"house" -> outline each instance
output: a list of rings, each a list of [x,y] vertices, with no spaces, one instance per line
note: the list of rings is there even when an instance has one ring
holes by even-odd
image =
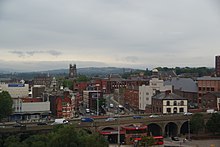
[[[184,78],[174,77],[169,79],[164,82],[165,85],[169,85],[173,86],[173,93],[174,93],[188,99],[189,108],[193,108],[197,107],[197,103],[198,87],[196,81],[192,80],[194,79],[188,78]]]
[[[188,112],[188,102],[187,98],[182,97],[173,93],[170,92],[172,91],[167,90],[167,91],[159,93],[152,97],[152,113],[161,114],[172,114]]]

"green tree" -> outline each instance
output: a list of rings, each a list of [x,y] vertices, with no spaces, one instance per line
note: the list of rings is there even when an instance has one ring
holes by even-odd
[[[220,114],[216,113],[213,113],[209,120],[207,121],[206,126],[206,127],[208,131],[214,133],[212,134],[220,133]]]
[[[27,144],[24,143],[20,141],[20,140],[19,136],[9,136],[5,141],[4,146],[7,147],[28,147]]]
[[[144,136],[141,141],[141,145],[145,146],[148,145],[146,146],[151,146],[155,144],[155,139],[151,136]]]
[[[90,78],[86,77],[88,76],[83,75],[79,75],[76,80],[78,82],[86,82],[90,81]]]
[[[73,90],[73,81],[68,79],[64,79],[63,81],[63,85],[64,87],[68,87],[69,89]]]
[[[12,112],[12,106],[13,102],[11,97],[9,93],[6,91],[4,91],[0,93],[0,121],[4,118],[5,118],[11,114]]]
[[[193,133],[194,133],[198,134],[199,132],[200,131],[204,129],[205,125],[204,126],[204,121],[203,114],[198,113],[194,115],[193,115],[190,121],[190,127]]]

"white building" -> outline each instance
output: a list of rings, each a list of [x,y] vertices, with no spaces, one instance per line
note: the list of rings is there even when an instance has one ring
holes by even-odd
[[[18,114],[21,115],[25,116],[25,120],[34,120],[40,119],[41,115],[41,114],[45,113],[49,114],[50,112],[50,102],[48,100],[44,102],[40,101],[36,101],[36,99],[32,98],[14,98],[13,101],[13,105],[14,115]],[[34,100],[32,101],[31,101],[32,99]]]
[[[188,112],[188,100],[185,98],[180,96],[173,93],[170,93],[170,91],[166,91],[158,94],[154,96],[153,95],[152,106],[152,113],[167,114],[172,114]]]
[[[157,91],[161,91],[161,92],[169,90],[172,92],[172,85],[166,85],[165,87],[164,82],[163,80],[159,80],[158,78],[152,78],[150,81],[148,86],[145,85],[139,86],[139,109],[141,110],[145,110],[145,109],[147,105],[151,105],[152,103],[152,96],[156,94]]]
[[[29,84],[14,83],[8,84],[4,83],[0,83],[0,92],[2,91],[6,91],[10,93],[8,94],[10,94],[12,98],[24,97],[28,97],[29,95]]]

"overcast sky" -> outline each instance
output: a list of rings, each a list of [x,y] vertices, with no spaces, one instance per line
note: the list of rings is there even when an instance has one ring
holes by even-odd
[[[220,2],[216,0],[118,0],[0,0],[0,68],[12,68],[20,70],[34,70],[68,68],[70,63],[77,64],[77,67],[100,67],[109,66],[139,68],[143,69],[147,68],[162,67],[183,67],[187,66],[192,67],[198,67],[202,66],[209,67],[214,67],[214,57],[220,54]]]

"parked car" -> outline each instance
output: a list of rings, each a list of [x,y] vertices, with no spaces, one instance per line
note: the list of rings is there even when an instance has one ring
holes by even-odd
[[[170,138],[174,141],[179,141],[179,138],[177,137],[172,137]]]
[[[37,125],[47,125],[47,123],[45,122],[38,122]]]
[[[144,117],[142,116],[137,115],[133,116],[133,119],[142,119]]]
[[[111,118],[108,118],[104,121],[115,121],[117,119],[115,118],[109,117]]]
[[[22,127],[26,127],[26,125],[25,124],[17,123],[13,125],[13,127],[17,128],[20,127],[18,128]]]
[[[194,113],[189,112],[185,112],[184,115],[189,116],[187,115],[192,115]]]
[[[87,117],[89,118],[81,118],[81,122],[93,122],[95,120],[92,118]]]
[[[148,117],[152,118],[156,118],[160,116],[158,115],[153,114]]]

